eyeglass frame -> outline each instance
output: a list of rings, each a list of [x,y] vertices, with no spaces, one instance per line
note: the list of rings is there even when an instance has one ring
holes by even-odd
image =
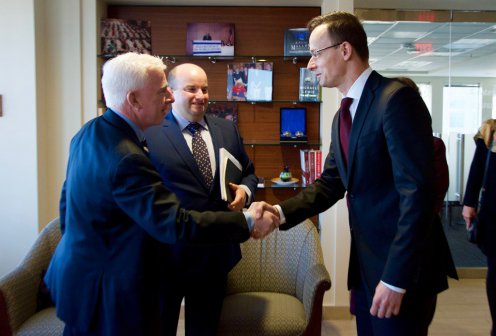
[[[343,41],[329,46],[312,51],[313,50],[309,50],[310,53],[313,58],[318,58],[322,52],[328,49],[333,48],[339,46],[345,42]]]

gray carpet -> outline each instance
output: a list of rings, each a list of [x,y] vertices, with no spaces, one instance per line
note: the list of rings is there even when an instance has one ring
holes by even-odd
[[[462,205],[452,204],[448,206],[448,210],[443,207],[442,214],[442,219],[443,225],[454,260],[456,267],[486,267],[486,258],[474,244],[468,242],[465,227],[465,223],[461,215]]]

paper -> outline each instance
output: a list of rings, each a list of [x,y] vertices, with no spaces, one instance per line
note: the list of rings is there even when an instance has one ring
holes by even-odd
[[[242,167],[238,160],[230,153],[224,148],[220,148],[219,152],[220,170],[220,181],[221,197],[224,201],[231,202],[234,200],[233,194],[229,186],[229,182],[230,183],[240,184],[242,177]]]

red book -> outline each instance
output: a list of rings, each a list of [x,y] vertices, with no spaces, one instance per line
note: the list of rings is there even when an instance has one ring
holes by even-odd
[[[322,154],[321,150],[316,150],[315,153],[315,177],[316,179],[320,177],[322,172]]]
[[[309,169],[310,171],[309,184],[313,183],[315,180],[315,155],[315,150],[310,150],[309,153]]]

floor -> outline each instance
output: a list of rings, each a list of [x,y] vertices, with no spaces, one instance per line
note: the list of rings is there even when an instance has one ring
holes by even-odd
[[[429,332],[429,336],[485,336],[489,335],[491,325],[491,321],[485,293],[484,279],[462,279],[459,281],[450,281],[450,289],[444,292],[439,295],[437,308],[435,316]],[[322,335],[349,336],[353,336],[357,335],[356,333],[354,320],[324,320],[322,323]]]
[[[485,336],[489,335],[491,325],[491,321],[485,293],[485,281],[482,279],[463,279],[456,281],[450,279],[450,289],[440,294],[438,298],[438,303],[436,313],[428,335],[433,336]],[[356,336],[355,320],[324,320],[322,323],[322,335],[343,336]],[[179,320],[178,336],[184,336],[184,320]]]

